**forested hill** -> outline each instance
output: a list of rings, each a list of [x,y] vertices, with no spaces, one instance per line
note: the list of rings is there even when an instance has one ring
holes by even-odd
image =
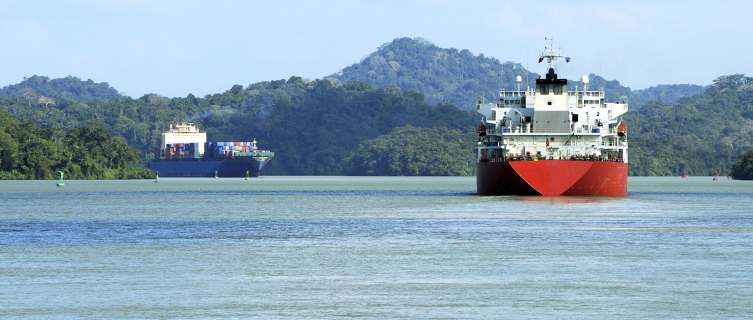
[[[330,78],[311,81],[294,76],[286,80],[265,81],[246,86],[236,85],[225,92],[201,97],[192,96],[169,98],[150,93],[139,98],[123,97],[105,83],[96,83],[72,77],[51,80],[37,76],[1,90],[10,97],[0,96],[0,108],[19,121],[30,121],[42,128],[67,132],[93,121],[126,140],[129,146],[139,149],[142,157],[159,146],[161,133],[176,122],[193,122],[207,132],[209,141],[248,141],[257,137],[260,148],[276,151],[276,157],[265,169],[264,174],[279,175],[404,174],[466,174],[472,164],[473,132],[479,116],[471,108],[475,96],[496,97],[502,78],[507,89],[515,87],[515,76],[526,72],[520,65],[473,54],[466,50],[441,49],[424,40],[401,38],[383,46],[363,61]],[[728,171],[740,153],[751,148],[753,121],[753,80],[743,75],[722,76],[706,89],[690,85],[663,85],[634,91],[617,83],[591,74],[589,88],[604,88],[613,102],[623,95],[629,98],[631,109],[624,117],[630,136],[630,175],[675,175],[684,170],[695,176]],[[429,153],[444,152],[423,156],[409,152],[419,147]],[[362,81],[349,81],[361,75],[369,75]],[[0,153],[7,148],[6,141],[0,141]],[[641,109],[636,106],[653,99]]]
[[[336,82],[362,81],[383,89],[395,84],[402,89],[413,89],[425,95],[428,104],[449,103],[466,110],[473,109],[476,97],[480,95],[489,100],[497,98],[499,89],[511,90],[517,87],[516,75],[533,80],[539,76],[535,73],[530,73],[519,63],[501,61],[483,54],[475,55],[466,49],[440,48],[423,38],[396,38],[392,42],[384,44],[360,62],[346,67],[340,72],[327,77]],[[124,97],[106,82],[97,83],[72,76],[54,79],[43,76],[34,75],[17,84],[8,85],[0,89],[0,97],[23,97],[28,100],[38,100],[45,101],[50,98],[62,98],[83,101],[95,101]],[[658,100],[668,103],[703,92],[707,87],[685,84],[659,85],[645,89],[635,90],[623,86],[616,80],[607,80],[597,75],[591,74],[589,87],[593,89],[605,89],[608,101],[618,101],[621,96],[627,97],[633,111],[653,100]],[[570,87],[584,87],[578,79],[569,79]]]
[[[286,80],[260,82],[245,87],[237,85],[225,92],[204,97],[166,98],[151,93],[135,100],[129,97],[102,100],[95,103],[59,98],[44,101],[20,97],[0,98],[0,107],[21,121],[30,120],[44,128],[60,129],[64,132],[94,121],[127,140],[128,144],[142,151],[142,156],[159,146],[160,134],[171,124],[190,120],[208,132],[209,141],[247,141],[256,137],[261,148],[275,151],[277,156],[265,169],[265,174],[286,175],[395,174],[456,174],[469,172],[467,166],[472,165],[472,137],[478,115],[474,112],[466,112],[450,104],[429,105],[421,93],[412,89],[402,90],[394,85],[381,89],[362,82],[333,83],[328,80],[307,81],[298,76]],[[753,121],[753,79],[741,75],[719,77],[706,92],[672,103],[652,102],[640,109],[628,112],[623,118],[629,127],[631,175],[678,175],[683,169],[694,175],[707,175],[717,171],[725,174],[741,152],[751,148]],[[418,157],[402,146],[421,146],[426,143],[427,153],[441,150],[442,154]]]
[[[466,49],[440,48],[423,38],[396,38],[392,42],[384,44],[361,61],[345,68],[341,72],[328,76],[341,82],[354,81],[366,82],[377,88],[385,88],[391,85],[396,85],[402,89],[414,89],[424,94],[429,104],[447,102],[467,110],[472,109],[477,95],[483,96],[488,100],[497,99],[499,89],[512,90],[517,87],[516,76],[522,76],[525,86],[526,76],[533,81],[539,75],[526,69],[521,64],[508,61],[504,62],[492,57],[487,57],[483,54],[475,55]],[[606,92],[608,101],[617,102],[621,96],[626,96],[633,110],[653,100],[659,100],[668,103],[703,92],[706,88],[702,86],[685,84],[669,85],[659,85],[645,89],[635,90],[623,86],[616,80],[610,81],[591,73],[589,87],[593,89],[603,88]],[[579,79],[569,79],[571,91],[575,87],[584,88]]]
[[[628,134],[630,142],[630,175],[680,175],[682,171],[687,171],[689,175],[711,175],[715,171],[724,174],[728,172],[741,153],[753,148],[753,78],[739,74],[720,77],[703,93],[668,104],[660,101],[651,102],[635,112],[628,112],[623,118],[628,125]]]
[[[402,90],[395,85],[380,90],[362,82],[349,82],[336,85],[329,80],[308,81],[298,77],[292,77],[288,80],[265,81],[247,86],[235,85],[228,91],[203,97],[167,98],[151,93],[135,100],[129,97],[102,100],[95,103],[51,97],[49,103],[21,98],[0,98],[0,110],[5,110],[18,119],[31,120],[42,126],[67,130],[83,125],[92,120],[102,124],[116,135],[124,137],[130,146],[140,149],[143,155],[159,147],[161,135],[171,124],[188,121],[207,131],[209,141],[248,141],[257,138],[259,148],[273,150],[277,155],[264,170],[264,174],[277,175],[341,175],[346,161],[362,142],[392,133],[395,128],[410,126],[419,128],[415,136],[431,137],[433,133],[472,134],[478,116],[449,104],[428,105],[422,94],[414,89]],[[418,168],[405,168],[390,172],[442,172],[447,175],[456,172],[467,172],[467,168],[454,168],[450,166],[467,166],[471,158],[472,139],[462,144],[453,138],[445,143],[455,149],[463,146],[460,152],[468,158],[442,162],[449,166],[443,169],[431,161],[444,158],[413,159],[424,161],[426,166],[434,166],[437,171],[429,171]],[[357,174],[369,166],[362,163],[350,163],[348,174]],[[417,141],[437,146],[442,138],[432,140],[422,139]],[[395,156],[408,150],[400,150],[395,147],[386,149]],[[443,131],[425,131],[433,127],[450,129]],[[399,131],[395,135],[404,136],[404,131]],[[350,161],[359,161],[363,158],[355,157]]]
[[[78,179],[121,179],[154,178],[154,173],[140,165],[138,151],[131,148],[121,136],[113,136],[111,132],[98,123],[90,122],[66,132],[59,129],[41,128],[31,121],[18,122],[5,112],[0,110],[0,179],[53,179],[58,177],[58,172],[64,172],[67,178]]]
[[[664,84],[642,89],[632,91],[633,95],[633,100],[631,104],[634,108],[645,105],[645,104],[655,100],[661,101],[665,103],[670,103],[679,101],[681,98],[690,97],[704,92],[711,86],[704,86],[688,84]]]
[[[0,91],[0,97],[22,97],[29,99],[62,98],[84,101],[93,101],[116,98],[122,97],[117,90],[111,87],[106,82],[96,83],[91,80],[84,81],[79,78],[71,76],[64,78],[53,79],[43,76],[35,75],[29,78],[26,78],[20,83],[3,87]]]
[[[360,62],[347,67],[340,72],[329,76],[341,82],[356,81],[366,82],[377,88],[385,88],[391,85],[396,85],[402,89],[414,89],[424,94],[429,104],[447,102],[467,110],[474,108],[476,96],[484,96],[490,99],[497,97],[500,87],[512,90],[517,76],[526,74],[525,68],[521,64],[510,62],[502,62],[495,58],[486,57],[482,54],[475,55],[466,49],[460,50],[453,48],[441,48],[422,38],[398,38],[379,47],[377,51],[371,54]],[[529,79],[534,79],[539,75],[532,73]]]
[[[589,90],[605,90],[606,101],[619,102],[621,97],[627,97],[631,110],[637,110],[649,102],[656,100],[666,103],[678,102],[681,98],[690,97],[704,92],[710,86],[705,86],[686,84],[660,85],[654,86],[644,89],[632,90],[628,87],[622,86],[618,80],[607,80],[600,76],[593,74],[589,74]],[[583,87],[583,82],[579,81],[568,80],[571,91],[575,85],[581,90]]]

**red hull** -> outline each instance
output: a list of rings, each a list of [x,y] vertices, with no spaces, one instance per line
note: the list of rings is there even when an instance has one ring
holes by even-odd
[[[627,196],[627,186],[628,164],[621,162],[588,161],[576,160],[542,160],[540,161],[481,162],[477,164],[477,191],[479,195],[532,195],[555,196]]]

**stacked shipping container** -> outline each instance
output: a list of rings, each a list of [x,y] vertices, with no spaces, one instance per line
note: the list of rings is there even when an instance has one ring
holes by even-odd
[[[204,142],[204,155],[199,154],[199,147],[198,143],[182,143],[166,144],[165,148],[160,153],[160,159],[166,159],[204,158],[231,158],[234,152],[269,152],[269,150],[254,150],[255,146],[254,142]]]
[[[228,157],[232,156],[233,152],[249,152],[253,151],[251,142],[206,142],[204,146],[205,151],[204,158],[224,157]]]
[[[175,143],[173,144],[166,144],[163,155],[162,153],[160,158],[169,159],[200,158],[199,149],[199,143]]]

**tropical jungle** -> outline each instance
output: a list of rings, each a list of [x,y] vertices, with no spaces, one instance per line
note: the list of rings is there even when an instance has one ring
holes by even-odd
[[[58,171],[73,179],[121,179],[153,177],[154,173],[144,168],[146,159],[159,148],[161,133],[176,122],[192,122],[207,133],[209,141],[249,141],[256,138],[261,148],[275,151],[276,157],[262,172],[266,175],[471,175],[474,171],[475,126],[481,117],[473,110],[477,95],[494,100],[499,89],[511,89],[518,85],[515,78],[534,79],[539,75],[517,63],[453,48],[440,48],[423,38],[398,38],[383,45],[360,61],[330,75],[314,80],[297,77],[233,86],[224,92],[203,96],[167,97],[154,93],[135,98],[122,94],[105,82],[85,81],[74,76],[58,79],[35,75],[0,89],[0,179],[55,179]],[[684,171],[691,175],[710,175],[715,171],[740,179],[753,179],[753,78],[741,74],[721,75],[708,86],[684,84],[658,84],[647,89],[634,90],[591,73],[590,89],[605,89],[609,101],[627,98],[631,108],[622,118],[629,128],[630,154],[629,175],[649,176],[678,175]],[[569,80],[570,87],[583,85],[578,81]]]

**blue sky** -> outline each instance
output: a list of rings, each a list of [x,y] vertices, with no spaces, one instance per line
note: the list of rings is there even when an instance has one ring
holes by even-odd
[[[474,53],[520,63],[535,72],[544,73],[544,64],[536,64],[539,52],[548,44],[543,38],[553,36],[555,47],[561,47],[573,61],[559,68],[560,77],[579,79],[581,75],[594,73],[637,90],[660,84],[710,84],[718,76],[739,73],[753,75],[748,57],[753,51],[753,1],[585,1],[379,0],[256,1],[90,0],[70,1],[0,0],[0,87],[21,82],[25,76],[40,75],[56,78],[70,75],[99,82],[105,82],[133,98],[154,92],[169,97],[220,93],[237,84],[245,85],[266,80],[287,79],[291,76],[320,79],[362,59],[381,45],[399,37],[422,37],[443,48],[467,49]]]

